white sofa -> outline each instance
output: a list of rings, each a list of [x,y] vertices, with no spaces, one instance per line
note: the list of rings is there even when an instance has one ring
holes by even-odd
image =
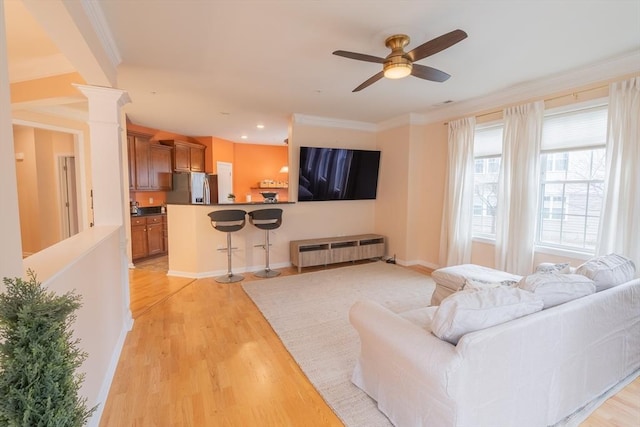
[[[640,279],[635,279],[618,286],[504,323],[464,335],[455,346],[438,338],[430,332],[430,324],[437,307],[429,307],[397,314],[371,301],[358,302],[350,310],[350,321],[360,335],[361,351],[351,380],[376,401],[380,410],[398,427],[428,426],[433,427],[462,426],[475,427],[546,426],[556,424],[640,369]]]

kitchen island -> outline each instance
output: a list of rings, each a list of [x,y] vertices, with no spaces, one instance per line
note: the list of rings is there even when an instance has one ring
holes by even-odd
[[[267,203],[259,202],[244,202],[207,205],[167,204],[169,259],[169,275],[198,278],[219,276],[227,273],[226,234],[212,228],[208,214],[213,211],[224,209],[241,209],[247,212],[260,209],[283,208],[283,221],[281,227],[270,231],[270,268],[275,269],[291,266],[290,242],[305,239],[347,236],[376,232],[374,207],[375,200],[364,201],[290,202]],[[245,227],[241,230],[232,234],[232,265],[233,272],[242,273],[262,270],[265,266],[264,231],[257,228],[250,223],[247,216]]]
[[[268,203],[252,202],[203,205],[181,204],[171,204],[167,205],[169,246],[169,275],[198,278],[218,276],[227,273],[226,234],[213,228],[208,214],[213,211],[224,209],[241,209],[248,212],[260,209],[283,208],[283,226],[271,232],[270,264],[272,268],[282,268],[290,265],[289,254],[289,241],[293,239],[290,235],[288,224],[291,218],[290,211],[295,204],[291,202]],[[264,231],[252,225],[247,217],[246,223],[243,229],[232,234],[233,253],[232,258],[233,271],[239,273],[263,269],[265,264],[265,253],[263,248],[258,245],[264,245]]]

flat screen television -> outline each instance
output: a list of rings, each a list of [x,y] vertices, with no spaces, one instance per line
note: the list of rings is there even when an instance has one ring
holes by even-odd
[[[298,201],[354,200],[376,199],[380,155],[380,151],[315,147],[300,147],[300,159]]]

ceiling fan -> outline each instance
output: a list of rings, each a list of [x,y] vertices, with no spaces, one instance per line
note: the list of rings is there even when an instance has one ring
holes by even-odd
[[[404,49],[410,42],[409,36],[402,34],[392,35],[385,40],[385,44],[392,52],[385,58],[364,54],[339,50],[332,52],[336,55],[352,59],[383,64],[383,70],[371,77],[353,90],[355,92],[362,90],[384,77],[392,79],[398,79],[411,75],[423,79],[438,82],[446,81],[451,75],[437,69],[415,63],[415,62],[437,53],[450,47],[466,38],[468,33],[458,29],[426,42],[405,54]]]

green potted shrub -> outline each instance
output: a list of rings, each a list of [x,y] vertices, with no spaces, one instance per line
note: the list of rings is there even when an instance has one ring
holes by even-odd
[[[79,340],[73,338],[73,332],[70,328],[76,317],[74,313],[80,306],[81,297],[72,292],[59,296],[45,290],[37,280],[34,272],[28,271],[28,281],[19,278],[3,279],[6,289],[0,296],[0,397],[0,425],[16,427],[56,426],[63,427],[79,427],[85,424],[96,408],[87,409],[86,398],[81,398],[78,393],[85,376],[75,372],[88,355],[78,348]]]

